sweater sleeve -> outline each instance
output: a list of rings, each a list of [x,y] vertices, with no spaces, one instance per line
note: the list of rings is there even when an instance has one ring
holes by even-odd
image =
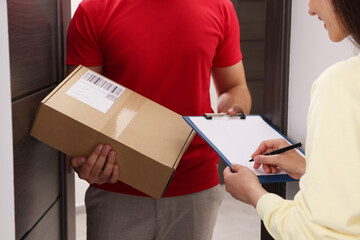
[[[356,57],[344,62],[339,63],[325,71],[313,85],[312,97],[308,115],[306,149],[306,172],[300,181],[300,189],[293,201],[285,200],[273,194],[267,194],[261,197],[257,205],[257,210],[270,234],[276,239],[332,239],[351,240],[360,239],[360,124],[360,75],[358,69],[360,65],[360,57]]]
[[[257,206],[257,211],[263,222],[268,231],[274,239],[295,240],[302,240],[306,239],[309,240],[313,239],[317,239],[306,226],[304,219],[301,215],[301,210],[297,207],[303,205],[302,198],[299,194],[295,197],[294,201],[284,199],[275,194],[270,193],[266,194],[259,199]]]

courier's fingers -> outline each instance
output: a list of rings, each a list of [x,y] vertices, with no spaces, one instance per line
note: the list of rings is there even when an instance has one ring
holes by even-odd
[[[74,169],[78,168],[82,166],[86,160],[86,158],[84,157],[73,157],[71,160],[71,164]]]
[[[114,151],[110,151],[110,152],[107,159],[105,166],[103,168],[99,177],[102,180],[107,181],[110,177],[112,174],[115,162],[116,156],[116,152]]]
[[[113,168],[112,174],[109,180],[110,183],[116,183],[118,181],[119,177],[119,172],[120,174],[119,167],[116,163]]]
[[[99,154],[95,153],[92,154],[93,156],[93,154],[97,155],[97,158],[94,163],[91,170],[91,175],[95,177],[96,178],[100,175],[104,167],[106,160],[108,157],[109,153],[111,149],[111,146],[107,145],[105,145],[102,149],[100,153]]]
[[[97,160],[97,159],[101,153],[104,147],[104,145],[102,144],[100,144],[96,146],[96,149],[95,147],[93,151],[88,157],[88,161],[91,166],[93,166]]]
[[[243,113],[244,112],[241,106],[237,104],[234,104],[234,105],[230,107],[227,111],[227,115],[228,114],[231,116],[235,115],[239,113]]]

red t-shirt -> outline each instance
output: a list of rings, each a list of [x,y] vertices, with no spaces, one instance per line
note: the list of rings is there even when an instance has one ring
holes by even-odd
[[[94,66],[103,65],[103,75],[136,92],[182,115],[202,115],[208,112],[212,112],[209,93],[211,68],[232,66],[241,60],[239,24],[232,3],[228,0],[125,0],[83,0],[79,6],[69,26],[67,44],[67,65],[75,65]],[[165,197],[189,194],[211,188],[219,183],[217,165],[219,157],[199,136],[195,137],[181,160],[170,184],[165,193]],[[119,181],[114,184],[104,184],[95,187],[110,191],[144,196],[144,194]]]

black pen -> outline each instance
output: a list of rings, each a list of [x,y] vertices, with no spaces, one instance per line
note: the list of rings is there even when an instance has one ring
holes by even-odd
[[[262,155],[273,155],[283,153],[292,149],[298,148],[302,146],[301,142],[300,142],[296,144],[295,144],[279,149],[272,152],[266,153]],[[255,159],[250,159],[249,162],[253,162],[254,160]]]

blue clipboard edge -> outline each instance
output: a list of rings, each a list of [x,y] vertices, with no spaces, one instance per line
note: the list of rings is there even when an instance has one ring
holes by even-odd
[[[201,138],[207,142],[210,146],[220,157],[231,169],[231,163],[221,152],[201,131],[190,119],[190,117],[204,117],[202,116],[183,116],[183,118],[195,131]],[[292,178],[286,174],[280,174],[276,175],[258,175],[258,180],[259,178],[260,183],[275,183],[286,182],[299,181]],[[273,126],[266,121],[262,116],[258,115],[246,115],[249,116],[257,116],[261,117],[264,121],[265,122],[276,131],[284,138],[292,144],[293,144],[293,142],[289,140],[286,136],[279,131]],[[299,150],[303,153],[301,149]]]

